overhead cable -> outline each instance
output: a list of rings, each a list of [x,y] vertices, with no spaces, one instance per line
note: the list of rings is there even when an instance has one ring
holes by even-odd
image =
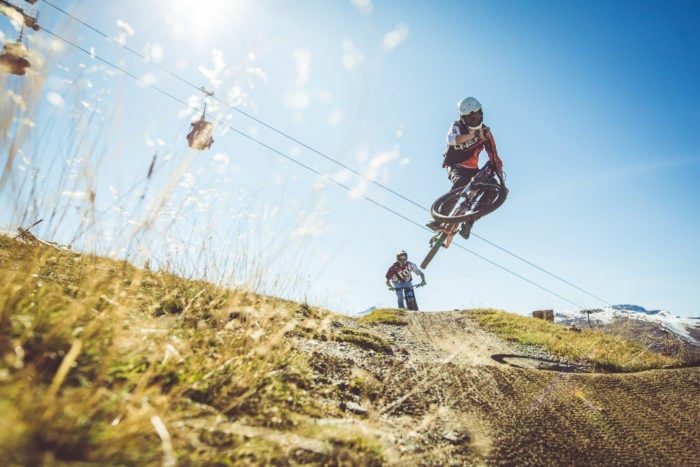
[[[262,121],[224,102],[227,106],[245,115],[264,126],[316,153],[383,189],[424,210],[428,209],[376,181],[321,152]],[[246,138],[313,173],[323,177],[340,187],[350,192],[357,194],[351,187],[328,176],[316,169],[240,130],[217,119],[212,117],[213,120],[228,128],[240,136]],[[489,259],[462,245],[454,243],[460,248],[542,290],[582,309],[581,305],[535,282],[516,272]],[[135,80],[143,83],[140,78],[122,67],[111,62],[44,27],[42,30],[91,57]],[[606,301],[565,280],[558,276],[547,271],[502,247],[479,236],[472,234],[493,246],[543,272],[609,305]],[[412,224],[430,232],[428,228],[393,209],[363,194],[358,195],[365,200]],[[201,110],[172,94],[151,83],[143,84],[148,87],[185,106],[197,111]],[[179,79],[198,90],[194,85],[179,77]],[[128,49],[143,58],[138,52]],[[178,75],[169,72],[173,77]],[[42,1],[53,6],[46,0]],[[90,26],[85,25],[91,29],[96,30]]]

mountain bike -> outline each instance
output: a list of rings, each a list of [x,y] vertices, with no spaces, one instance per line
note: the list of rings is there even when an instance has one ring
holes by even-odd
[[[453,240],[454,235],[458,233],[463,223],[468,230],[475,221],[492,212],[502,205],[507,198],[508,190],[505,185],[505,174],[490,161],[483,166],[466,186],[455,189],[439,197],[431,206],[431,216],[440,224],[430,241],[430,250],[421,264],[420,268],[426,268],[441,247],[448,248]]]
[[[418,284],[410,287],[402,287],[404,295],[405,303],[408,310],[419,311],[415,295],[414,289],[422,286]]]

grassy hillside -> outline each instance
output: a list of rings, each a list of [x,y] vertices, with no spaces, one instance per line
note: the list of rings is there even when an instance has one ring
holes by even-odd
[[[300,419],[330,415],[338,409],[319,406],[311,389],[314,383],[305,359],[282,337],[323,314],[300,304],[219,288],[206,283],[184,280],[173,275],[140,270],[126,263],[35,246],[0,236],[0,357],[0,406],[0,447],[2,458],[18,465],[30,465],[53,460],[122,463],[140,465],[159,462],[164,456],[196,464],[229,463],[237,458],[265,462],[287,457],[286,447],[277,440],[261,436],[234,435],[214,443],[216,449],[193,449],[198,443],[180,430],[176,421],[194,418],[210,409],[239,423],[293,433]],[[355,460],[376,454],[353,439],[340,440],[330,457],[343,458],[347,449]]]
[[[552,353],[570,361],[581,362],[591,366],[596,371],[626,372],[668,367],[681,365],[681,361],[678,357],[659,354],[618,336],[607,334],[591,328],[571,330],[560,325],[544,320],[492,310],[472,310],[472,316],[485,328],[513,342],[541,347]]]
[[[393,394],[409,381],[393,381],[389,376],[406,355],[398,351],[396,333],[410,324],[410,315],[400,310],[379,310],[361,319],[349,319],[310,306],[184,279],[165,272],[143,270],[123,262],[65,251],[0,235],[0,427],[0,456],[9,465],[68,465],[77,462],[130,465],[215,465],[258,464],[379,465],[404,457],[393,445],[397,437],[377,433],[384,417],[411,401],[411,391]],[[506,338],[544,348],[566,358],[584,360],[600,371],[642,370],[678,364],[673,358],[656,355],[632,344],[586,331],[573,335],[557,325],[493,310],[474,310],[469,318]],[[525,377],[533,388],[551,379],[539,374]],[[381,403],[384,408],[369,416],[366,407]],[[391,425],[405,437],[415,428]],[[492,398],[516,403],[501,391]],[[314,343],[310,351],[300,350],[301,341]],[[338,349],[338,354],[323,353],[324,345]],[[475,450],[462,450],[462,455],[474,460]],[[443,368],[446,362],[436,361],[426,368]],[[421,374],[411,371],[405,377],[414,378]],[[476,408],[461,411],[476,414]],[[453,400],[464,400],[465,392]]]

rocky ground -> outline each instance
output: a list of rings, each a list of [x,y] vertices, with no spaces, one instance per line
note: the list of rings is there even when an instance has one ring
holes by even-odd
[[[464,311],[437,313],[409,312],[407,325],[363,325],[352,319],[338,318],[330,325],[372,333],[391,344],[391,352],[376,352],[351,343],[305,337],[297,339],[298,347],[309,355],[320,380],[339,389],[326,402],[340,406],[348,415],[346,419],[320,421],[329,424],[343,423],[364,433],[372,433],[383,446],[387,464],[395,465],[699,465],[700,439],[700,370],[696,368],[650,371],[633,374],[590,374],[584,368],[535,350],[505,342],[481,329]]]
[[[239,335],[257,342],[267,329],[281,352],[289,353],[302,364],[280,370],[281,362],[260,372],[262,384],[245,386],[251,392],[245,402],[251,402],[260,387],[269,392],[260,404],[234,414],[188,395],[170,404],[177,412],[164,419],[184,458],[207,460],[181,465],[226,465],[248,459],[250,465],[561,465],[700,466],[700,370],[697,366],[622,374],[598,374],[575,362],[568,362],[531,347],[513,345],[480,328],[469,311],[435,312],[408,312],[393,324],[369,324],[357,319],[319,312],[303,305],[294,308],[292,321],[258,321],[264,315],[248,301],[240,301],[241,313],[227,311],[194,321],[199,339],[209,327],[218,332],[205,339],[207,352],[223,351],[218,339],[241,326]],[[157,355],[165,342],[165,360],[180,353],[172,344],[179,342],[184,356],[188,343],[174,338],[193,299],[179,314],[154,315],[136,312],[124,325],[127,330],[115,344],[125,356],[144,344]],[[231,375],[246,376],[246,370],[228,373],[229,361],[258,362],[258,352],[246,352],[246,359],[228,360],[214,369],[226,385]],[[163,465],[175,465],[169,436],[159,434],[165,455]],[[286,413],[290,426],[274,420],[275,414],[284,413],[274,404],[295,409]],[[195,364],[190,376],[197,376],[203,354],[189,351]],[[636,328],[628,328],[631,339],[656,335]],[[37,398],[29,398],[23,412],[33,408]],[[143,432],[152,434],[153,417]],[[10,466],[39,464],[9,461]],[[668,344],[656,350],[664,352],[674,349]],[[226,340],[235,347],[242,339]],[[54,244],[38,242],[57,251]],[[276,384],[288,377],[291,384]],[[42,465],[60,465],[46,460]],[[8,359],[19,354],[11,351]]]

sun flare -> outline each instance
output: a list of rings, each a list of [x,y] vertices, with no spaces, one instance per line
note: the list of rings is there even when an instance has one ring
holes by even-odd
[[[162,2],[165,23],[169,29],[170,33],[176,36],[185,37],[189,40],[196,42],[203,42],[217,35],[230,30],[240,24],[243,17],[248,15],[253,6],[246,0],[176,0]]]

